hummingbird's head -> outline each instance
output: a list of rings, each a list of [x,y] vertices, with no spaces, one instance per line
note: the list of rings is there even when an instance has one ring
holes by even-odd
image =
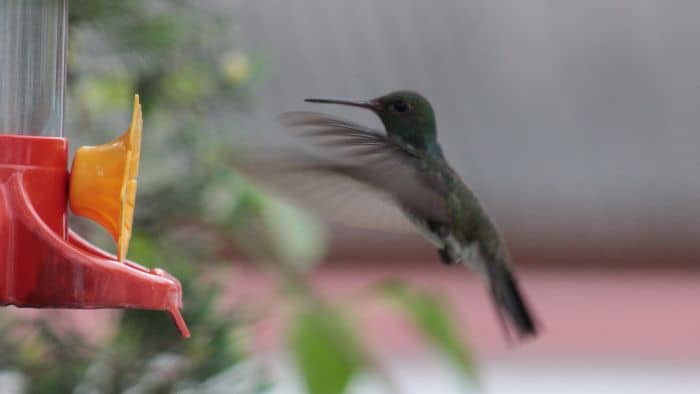
[[[418,149],[430,149],[436,146],[436,126],[434,114],[431,104],[424,96],[412,91],[405,90],[393,92],[367,101],[342,100],[332,99],[306,99],[307,102],[340,104],[364,108],[371,110],[380,118],[386,130],[388,135],[400,138],[404,142]]]

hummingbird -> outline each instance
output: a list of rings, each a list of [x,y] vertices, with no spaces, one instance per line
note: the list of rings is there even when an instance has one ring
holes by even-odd
[[[280,120],[289,128],[300,128],[302,136],[314,139],[314,144],[329,151],[325,159],[308,160],[293,169],[319,172],[347,178],[372,190],[399,209],[424,238],[435,246],[440,260],[447,265],[465,265],[485,279],[500,320],[508,334],[514,330],[520,338],[537,335],[537,327],[525,301],[513,272],[509,255],[498,231],[478,198],[449,164],[438,141],[435,115],[429,100],[414,91],[403,90],[390,93],[374,99],[357,101],[340,99],[308,98],[305,102],[350,106],[369,110],[378,116],[384,126],[385,132],[360,125],[342,118],[315,112],[289,112],[281,115]]]

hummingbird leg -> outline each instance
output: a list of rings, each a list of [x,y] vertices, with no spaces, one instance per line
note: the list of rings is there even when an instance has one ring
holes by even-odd
[[[438,250],[438,254],[443,264],[448,265],[453,265],[457,262],[452,252],[446,242],[446,238],[447,238],[449,234],[445,227],[441,224],[437,222],[433,221],[427,221],[429,231],[435,235],[442,241],[443,247]]]
[[[442,247],[444,248],[438,249],[438,254],[443,264],[450,266],[455,264],[456,262],[452,257],[447,247]]]
[[[429,231],[434,234],[438,236],[439,238],[444,240],[448,235],[448,232],[446,228],[440,223],[435,221],[429,220],[427,221],[426,221]]]

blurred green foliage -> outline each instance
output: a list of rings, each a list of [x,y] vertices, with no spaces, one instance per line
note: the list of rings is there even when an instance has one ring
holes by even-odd
[[[292,324],[289,334],[290,347],[296,363],[305,380],[309,393],[343,394],[354,375],[360,371],[363,366],[363,357],[361,353],[359,343],[341,317],[326,308],[319,308],[315,310],[302,311]]]
[[[139,92],[145,116],[137,206],[129,259],[146,265],[162,267],[181,280],[184,296],[184,316],[194,336],[188,340],[181,339],[165,313],[130,310],[122,312],[113,333],[95,343],[88,343],[79,334],[64,328],[57,330],[46,320],[0,319],[0,371],[19,371],[28,393],[202,393],[224,387],[227,392],[263,392],[269,385],[268,379],[249,359],[241,333],[247,327],[239,311],[220,308],[221,288],[205,274],[214,264],[230,260],[231,243],[279,280],[280,291],[295,309],[287,337],[291,355],[309,394],[344,393],[357,373],[380,369],[346,315],[340,316],[341,307],[327,304],[306,282],[305,275],[324,255],[325,230],[319,222],[283,202],[263,194],[224,164],[237,150],[233,108],[243,110],[252,104],[248,94],[263,73],[263,64],[248,54],[235,40],[233,16],[225,11],[205,7],[193,0],[71,0],[66,133],[73,146],[104,143],[120,134],[128,125],[133,94]],[[474,377],[474,363],[451,323],[448,312],[437,297],[396,286],[383,291],[409,314],[410,320],[470,378]],[[100,246],[113,250],[112,241],[100,227],[74,216],[70,224]]]
[[[475,361],[467,346],[462,341],[456,326],[450,317],[450,313],[444,301],[435,295],[424,291],[410,288],[404,284],[394,281],[379,284],[379,290],[387,299],[395,303],[426,336],[433,344],[453,361],[465,378],[465,383],[472,384],[477,383],[478,379]]]

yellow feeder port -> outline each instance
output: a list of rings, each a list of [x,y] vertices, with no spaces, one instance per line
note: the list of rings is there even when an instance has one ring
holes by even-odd
[[[131,235],[138,175],[143,121],[139,96],[135,95],[131,124],[128,130],[118,138],[106,144],[95,146],[83,146],[76,151],[72,165],[69,190],[69,201],[71,209],[75,214],[89,218],[104,227],[113,237],[117,245],[117,256],[119,261],[125,260]]]

